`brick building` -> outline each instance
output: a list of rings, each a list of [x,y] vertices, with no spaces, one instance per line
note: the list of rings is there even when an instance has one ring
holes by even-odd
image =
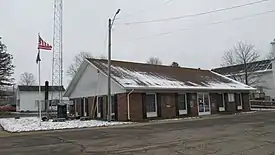
[[[143,121],[149,119],[160,118],[158,119],[186,116],[190,116],[207,115],[222,112],[250,111],[249,92],[255,89],[241,83],[209,70],[196,69],[188,68],[146,64],[120,61],[112,61],[111,73],[112,117],[115,120],[124,121],[128,120],[135,121]],[[81,65],[78,71],[65,92],[65,96],[75,102],[71,108],[71,113],[82,116],[87,116],[99,119],[107,119],[107,61],[100,59],[86,59]]]

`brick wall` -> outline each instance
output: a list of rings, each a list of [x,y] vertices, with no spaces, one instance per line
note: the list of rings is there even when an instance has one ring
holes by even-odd
[[[117,94],[117,113],[118,111],[117,117],[118,121],[127,121],[128,119],[128,114],[127,99],[127,94],[125,93],[121,94]]]
[[[176,98],[175,94],[159,94],[160,96],[160,101],[157,103],[160,104],[161,110],[161,116],[159,117],[164,118],[171,118],[176,117],[176,107],[175,96]]]
[[[143,121],[143,113],[142,98],[142,93],[134,93],[130,94],[130,117],[131,121]]]

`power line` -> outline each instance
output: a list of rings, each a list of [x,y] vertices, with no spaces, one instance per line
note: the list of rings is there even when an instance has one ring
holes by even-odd
[[[254,14],[246,16],[235,18],[228,20],[218,21],[207,24],[196,26],[197,27],[205,27],[207,26],[216,25],[224,23],[232,22],[240,20],[245,20],[243,19],[251,18],[259,16],[264,15],[271,13],[274,13],[275,12],[275,8],[274,10],[270,10],[265,12]],[[194,27],[190,28],[187,28],[179,29],[175,31],[165,32],[153,34],[154,35],[148,36],[140,37],[136,39],[132,40],[133,41],[143,40],[146,39],[151,38],[157,36],[169,35],[170,34],[182,31],[185,31],[194,29]]]
[[[258,1],[252,2],[240,5],[236,5],[231,7],[218,9],[205,12],[202,12],[194,14],[187,15],[174,17],[160,19],[154,20],[140,21],[134,22],[130,22],[124,24],[128,25],[145,24],[148,23],[165,22],[168,21],[177,20],[181,19],[188,18],[210,14],[218,12],[226,11],[239,8],[253,5],[258,4],[269,1],[270,0],[260,0]]]

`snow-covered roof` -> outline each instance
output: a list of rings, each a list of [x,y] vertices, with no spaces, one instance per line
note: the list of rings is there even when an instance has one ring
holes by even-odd
[[[252,73],[258,73],[272,70],[272,60],[270,59],[266,59],[268,60],[254,61],[256,62],[247,63],[247,71]],[[244,64],[237,64],[239,65],[235,65],[223,67],[212,69],[212,71],[228,76],[229,75],[236,75],[244,73]]]
[[[253,90],[255,89],[239,82],[235,81],[217,73],[207,70],[187,68],[166,66],[162,65],[155,65],[139,63],[120,61],[112,61],[111,70],[111,76],[113,80],[126,89],[185,89],[218,90]],[[91,63],[97,68],[106,74],[107,74],[108,65],[107,60],[99,59],[86,59]]]

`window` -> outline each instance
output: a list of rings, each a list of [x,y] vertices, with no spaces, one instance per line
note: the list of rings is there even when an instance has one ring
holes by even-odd
[[[204,100],[205,112],[209,112],[210,110],[210,105],[209,107],[210,104],[209,99],[209,95],[207,94],[203,94],[204,98]]]
[[[146,111],[149,112],[156,112],[155,98],[155,94],[146,94]]]
[[[241,94],[237,94],[236,97],[237,106],[238,110],[241,110],[242,108],[242,95]]]
[[[111,107],[112,105],[111,111],[112,115],[115,115],[115,97],[113,96],[111,96]]]
[[[111,115],[114,116],[115,114],[115,98],[112,94],[111,99]],[[108,96],[106,96],[107,100],[106,99],[107,103],[108,108],[109,107]],[[107,110],[108,110],[108,109],[107,108]]]
[[[220,111],[225,111],[225,95],[223,94],[222,93],[221,98],[219,102],[219,111],[222,112]]]
[[[101,118],[101,115],[103,103],[103,97],[98,97],[97,100],[98,100],[97,103],[97,117],[100,118]]]
[[[235,101],[234,94],[230,93],[228,95],[228,101],[230,102],[234,102]]]
[[[187,114],[186,98],[186,94],[178,94],[178,105],[179,115]]]
[[[157,103],[156,94],[146,94],[146,100],[145,105],[146,107],[147,117],[157,117]]]
[[[186,95],[184,94],[179,94],[178,97],[178,109],[181,110],[186,110]]]
[[[220,107],[224,107],[224,94],[222,94],[221,97],[220,102],[218,102],[219,106]]]

